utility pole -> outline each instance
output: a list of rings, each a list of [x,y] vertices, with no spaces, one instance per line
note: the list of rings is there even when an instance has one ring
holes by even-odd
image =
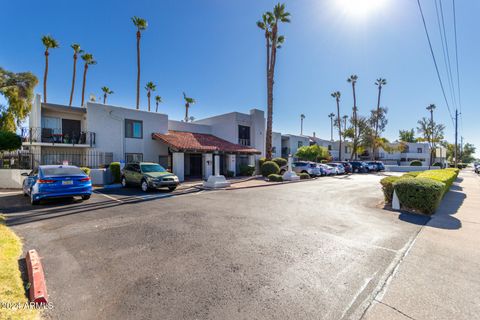
[[[305,119],[305,115],[303,114],[300,115],[301,121],[301,131],[300,135],[303,135],[303,120]]]
[[[462,163],[463,161],[463,136],[461,136],[460,139],[460,159]]]
[[[335,116],[335,114],[333,113],[331,113],[327,116],[330,118],[331,122],[331,141],[333,141],[333,119]]]
[[[455,159],[454,164],[455,164],[455,168],[457,168],[458,160],[457,161],[458,139],[458,109],[456,109],[455,112],[455,144],[454,155]]]

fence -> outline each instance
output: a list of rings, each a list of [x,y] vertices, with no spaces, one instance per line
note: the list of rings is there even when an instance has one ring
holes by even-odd
[[[17,150],[19,151],[0,153],[0,169],[32,169],[41,165],[55,165],[68,164],[82,167],[97,168],[101,168],[109,165],[113,160],[113,153],[95,151],[91,150],[86,150],[82,152],[69,152],[47,151],[41,151]]]
[[[95,145],[95,137],[96,137],[94,132],[76,130],[72,130],[57,128],[48,128],[31,127],[27,128],[21,128],[21,134],[22,142],[40,142],[56,144],[69,144],[73,145],[80,144],[87,145],[91,146],[91,147]]]

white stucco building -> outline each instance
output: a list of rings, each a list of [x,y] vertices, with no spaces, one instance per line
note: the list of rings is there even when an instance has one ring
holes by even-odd
[[[23,146],[35,155],[35,164],[50,164],[66,162],[84,166],[95,167],[115,161],[149,161],[159,163],[176,174],[183,181],[186,177],[207,178],[214,172],[213,156],[218,155],[220,159],[220,170],[221,174],[236,173],[241,165],[255,164],[257,159],[265,153],[265,119],[263,110],[252,109],[249,114],[233,112],[191,122],[184,122],[169,120],[168,115],[159,113],[89,102],[83,107],[72,107],[41,102],[41,96],[36,95],[29,120],[29,127],[22,130]]]

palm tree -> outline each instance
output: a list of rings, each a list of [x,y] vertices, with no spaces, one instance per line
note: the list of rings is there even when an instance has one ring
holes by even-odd
[[[150,111],[151,110],[150,105],[151,105],[150,102],[151,92],[155,91],[156,89],[156,85],[152,82],[148,82],[145,87],[146,92],[147,90],[148,107],[148,111]]]
[[[133,23],[137,29],[136,35],[137,43],[137,83],[136,88],[137,92],[136,99],[136,109],[139,109],[140,99],[140,46],[141,32],[145,30],[147,28],[148,24],[146,20],[135,16],[131,18]]]
[[[84,62],[84,69],[83,78],[82,93],[81,106],[85,105],[84,104],[84,99],[86,82],[86,78],[87,72],[89,65],[94,65],[98,63],[94,60],[94,59],[93,55],[89,53],[86,53],[81,56],[81,57]]]
[[[158,112],[158,108],[159,104],[163,102],[161,96],[157,95],[155,97],[156,108],[156,112]]]
[[[189,117],[188,114],[190,105],[195,104],[196,102],[194,99],[186,96],[185,92],[183,92],[183,94],[185,102],[185,122],[187,122],[189,121]]]
[[[373,144],[372,149],[372,160],[375,160],[376,147],[378,138],[378,128],[379,124],[380,108],[380,101],[381,97],[382,87],[387,84],[387,83],[386,79],[380,78],[378,78],[375,83],[376,86],[377,84],[378,90],[378,96],[376,113],[375,130]]]
[[[81,48],[79,44],[74,43],[74,44],[71,45],[71,47],[74,51],[73,58],[73,70],[72,85],[69,103],[69,106],[73,105],[72,104],[73,99],[74,91],[76,76],[76,67],[78,56],[79,54],[83,54],[84,51]]]
[[[101,89],[103,92],[103,104],[106,104],[107,96],[114,93],[114,92],[107,87],[105,86],[104,85]]]
[[[274,7],[273,12],[267,12],[262,15],[262,20],[257,22],[257,26],[265,32],[267,61],[266,60],[267,82],[267,118],[266,141],[266,157],[269,161],[272,157],[272,136],[273,114],[273,95],[274,75],[277,49],[281,48],[282,44],[284,43],[285,37],[282,35],[278,35],[278,25],[280,22],[289,23],[289,19],[290,13],[285,11],[285,4],[279,4]]]
[[[358,77],[357,75],[351,75],[347,80],[348,83],[351,83],[352,86],[353,96],[352,121],[354,126],[353,143],[353,150],[351,156],[351,160],[354,156],[356,160],[357,158],[358,136],[359,136],[358,131],[358,120],[357,113],[358,109],[356,103],[356,93],[355,88]]]
[[[331,124],[331,141],[333,141],[333,123],[335,115],[334,113],[331,113],[327,116],[330,118]]]
[[[340,101],[341,93],[338,91],[331,93],[331,95],[334,99],[335,97],[337,108],[337,117],[336,117],[338,129],[339,131],[339,161],[343,160],[342,159],[342,133],[341,124],[340,107],[339,103]]]
[[[305,115],[303,114],[300,115],[301,123],[301,135],[303,135],[303,120],[305,119]]]
[[[48,61],[49,53],[49,49],[52,49],[60,47],[58,43],[55,39],[48,35],[44,35],[42,38],[42,42],[45,48],[45,65],[44,78],[43,85],[44,101],[46,104],[47,100],[47,83],[48,71],[48,67],[49,59]]]
[[[434,163],[436,150],[436,144],[433,136],[435,123],[434,122],[433,115],[435,108],[436,110],[436,106],[435,104],[431,104],[426,108],[430,113],[431,130],[432,136],[431,134],[432,141],[431,141],[430,160],[430,165],[432,165]]]

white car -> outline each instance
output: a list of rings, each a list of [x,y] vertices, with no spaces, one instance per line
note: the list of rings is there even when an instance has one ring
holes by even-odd
[[[345,174],[345,169],[343,165],[342,164],[334,163],[329,163],[326,165],[332,166],[336,175],[340,175]]]

